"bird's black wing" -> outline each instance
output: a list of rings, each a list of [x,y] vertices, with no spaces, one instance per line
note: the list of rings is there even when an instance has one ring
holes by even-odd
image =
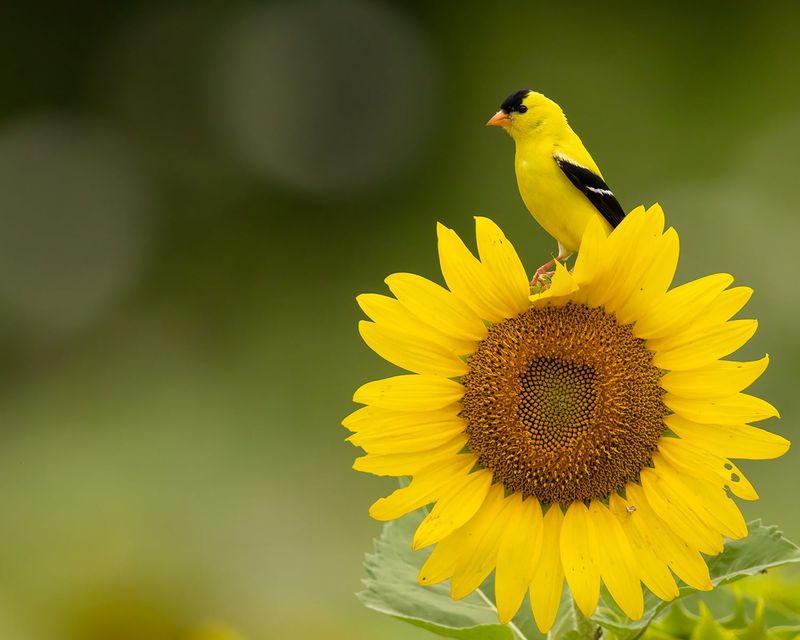
[[[587,168],[578,164],[561,154],[555,154],[554,158],[557,164],[574,186],[578,188],[590,201],[609,223],[613,229],[625,218],[625,213],[621,206],[608,186],[602,178]]]

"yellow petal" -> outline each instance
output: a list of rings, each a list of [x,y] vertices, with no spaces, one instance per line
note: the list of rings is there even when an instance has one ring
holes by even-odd
[[[729,538],[739,539],[747,536],[747,527],[739,509],[723,490],[721,481],[710,482],[700,477],[691,477],[679,471],[680,467],[674,463],[680,461],[680,450],[672,447],[662,446],[658,454],[654,456],[654,464],[658,471],[680,479],[676,486],[680,486],[680,492],[683,497],[683,505],[694,513],[698,519],[714,530]]]
[[[464,448],[468,440],[466,434],[461,433],[437,447],[423,451],[396,453],[370,453],[355,460],[352,468],[358,471],[380,476],[412,476],[436,460],[449,459]]]
[[[469,523],[469,529],[463,533],[466,539],[471,539],[471,544],[465,546],[464,551],[458,561],[451,582],[451,594],[454,599],[460,599],[473,592],[484,581],[495,566],[500,543],[500,538],[508,522],[508,500],[504,498],[504,489],[499,483],[493,486],[486,499],[485,505]]]
[[[656,512],[647,499],[643,487],[630,482],[626,487],[627,503],[632,509],[628,511],[630,521],[636,529],[643,542],[657,557],[668,565],[673,572],[691,587],[701,590],[711,590],[713,586],[706,563],[698,551],[687,544],[684,539],[674,533],[667,524]]]
[[[404,454],[421,451],[433,451],[440,446],[453,441],[454,437],[463,434],[465,422],[459,415],[462,406],[455,404],[440,410],[423,412],[398,412],[370,406],[362,407],[345,418],[342,423],[345,427],[354,432],[347,440],[371,453],[378,454],[389,454],[387,460],[411,460]],[[362,462],[368,460],[375,462],[386,457],[378,455],[360,459]],[[389,472],[389,475],[408,475],[408,473],[397,474]],[[367,468],[353,467],[366,472]],[[396,459],[392,454],[399,454]]]
[[[464,422],[460,417],[444,423],[432,423],[421,425],[415,425],[404,430],[382,433],[373,431],[354,434],[347,439],[351,444],[362,448],[369,453],[384,454],[417,452],[429,450],[451,440],[464,431]]]
[[[617,518],[631,544],[633,565],[638,571],[639,576],[644,584],[661,600],[669,601],[679,596],[679,590],[667,564],[656,556],[655,552],[639,533],[632,516],[636,509],[615,493],[610,496],[609,505],[611,511]]]
[[[694,489],[694,485],[703,481],[705,476],[698,474],[690,475],[669,464],[664,454],[664,450],[672,439],[664,438],[660,444],[659,451],[653,456],[654,472],[660,479],[663,487],[662,492],[668,492],[685,522],[695,522],[694,527],[702,529],[702,537],[708,540],[708,547],[698,546],[700,551],[712,555],[722,550],[722,542],[719,538],[719,534],[725,534],[720,523],[717,519],[706,512],[702,503],[698,498],[698,494]],[[671,522],[669,514],[661,514],[664,519]],[[654,504],[648,492],[647,498]],[[706,478],[706,482],[715,482]],[[688,539],[688,543],[692,544],[692,540]]]
[[[408,486],[396,490],[390,495],[375,502],[369,509],[370,516],[379,521],[386,521],[395,519],[435,501],[443,494],[447,492],[454,483],[462,483],[477,459],[471,454],[457,454],[448,459],[440,460],[423,468],[413,477],[412,481]]]
[[[682,370],[695,369],[706,365],[737,350],[751,338],[757,329],[757,320],[734,320],[723,324],[701,329],[687,331],[681,334],[680,340],[669,345],[657,348],[648,343],[647,347],[657,351],[652,362],[655,367],[670,370]]]
[[[341,424],[351,432],[357,432],[364,428],[369,428],[369,425],[375,420],[380,420],[381,412],[390,415],[394,415],[394,412],[390,412],[374,407],[360,407],[342,420]]]
[[[644,215],[648,217],[649,223],[657,229],[659,234],[664,234],[665,217],[663,209],[659,203],[655,203],[645,210]],[[633,210],[635,211],[644,207],[640,206]]]
[[[606,249],[607,254],[604,267],[604,276],[600,279],[595,279],[592,283],[591,290],[587,292],[586,304],[591,307],[601,306],[613,298],[614,293],[622,288],[629,273],[629,262],[631,258],[631,247],[638,246],[639,241],[643,237],[641,232],[647,227],[648,217],[647,212],[642,208],[638,208],[628,214],[625,218],[611,233],[606,244]]]
[[[634,562],[633,549],[628,537],[616,517],[600,501],[594,500],[589,505],[589,519],[598,550],[597,559],[601,577],[612,597],[629,618],[637,620],[643,616],[643,596],[640,583],[638,566]]]
[[[478,341],[486,337],[487,329],[484,323],[467,305],[451,292],[431,281],[416,274],[404,273],[396,273],[384,279],[391,291],[409,312],[444,333],[465,341]]]
[[[470,474],[461,482],[454,484],[449,492],[441,496],[434,507],[418,527],[413,539],[412,547],[415,551],[435,543],[439,541],[470,520],[483,504],[492,481],[492,471],[484,469]]]
[[[463,419],[459,417],[462,405],[455,403],[441,409],[432,411],[410,412],[393,411],[378,407],[368,406],[362,407],[352,413],[343,420],[342,424],[349,430],[364,436],[376,436],[405,433],[416,428],[423,432],[435,430],[437,425],[449,425],[454,422],[459,422],[463,425]]]
[[[560,558],[560,539],[563,515],[558,504],[550,506],[543,518],[542,529],[542,545],[539,560],[535,568],[529,591],[532,612],[538,629],[543,633],[547,633],[554,623],[560,603],[563,588],[564,574]]]
[[[386,360],[402,368],[415,373],[446,377],[446,378],[462,376],[469,370],[466,363],[453,352],[436,343],[430,342],[420,337],[409,336],[390,328],[366,321],[359,321],[359,334],[367,345],[380,356]]]
[[[436,584],[453,576],[460,563],[467,562],[469,558],[474,558],[476,548],[490,525],[501,516],[506,505],[502,485],[496,484],[491,487],[482,506],[472,519],[437,544],[421,569],[417,577],[418,582],[423,585]],[[494,565],[493,559],[488,564],[487,576]],[[476,586],[480,586],[481,579]]]
[[[766,369],[770,359],[766,356],[759,360],[750,362],[741,362],[718,360],[698,369],[669,372],[662,377],[661,386],[670,393],[685,398],[717,398],[734,394],[740,392],[752,384]]]
[[[736,504],[721,487],[701,481],[686,483],[698,498],[695,505],[699,505],[719,523],[716,528],[725,536],[731,539],[742,539],[748,535],[747,525],[741,512]]]
[[[342,420],[341,424],[351,432],[357,432],[364,428],[369,428],[369,426],[375,419],[380,420],[381,412],[391,415],[395,412],[385,412],[384,410],[372,407],[361,407],[354,411]]]
[[[564,517],[560,538],[561,560],[565,576],[576,604],[584,615],[591,616],[594,612],[599,598],[600,582],[600,572],[596,560],[598,553],[591,536],[586,534],[590,529],[588,509],[582,502],[574,502],[569,507]]]
[[[710,483],[719,478],[737,497],[747,500],[755,500],[759,498],[752,485],[733,462],[727,458],[694,445],[687,440],[674,438],[663,438],[659,444],[660,449],[667,446],[679,451],[679,455],[674,458],[675,463],[682,467],[683,471],[691,476],[705,477]],[[664,421],[669,425],[678,416],[668,416]]]
[[[458,561],[464,552],[463,544],[459,544],[461,537],[457,531],[441,541],[436,545],[418,573],[417,580],[422,586],[437,584],[446,580],[452,576]],[[471,526],[469,522],[461,530]]]
[[[644,317],[638,319],[633,331],[635,336],[649,340],[672,336],[690,327],[694,321],[710,306],[723,290],[733,282],[733,277],[728,274],[713,274],[690,282],[668,291],[659,303]]]
[[[735,394],[727,397],[707,400],[695,398],[687,399],[667,392],[663,397],[663,401],[666,406],[677,414],[691,421],[707,424],[738,424],[763,420],[772,417],[779,417],[779,413],[771,404],[757,397],[742,393]]]
[[[498,226],[493,221],[483,217],[475,217],[477,243],[480,259],[490,274],[499,293],[510,309],[516,314],[526,311],[529,306],[528,297],[530,292],[529,279],[517,253]]]
[[[712,425],[696,423],[679,416],[669,416],[665,421],[671,430],[684,440],[723,457],[751,459],[768,459],[780,457],[789,449],[790,442],[782,437],[762,429],[743,424],[727,425]]]
[[[353,397],[354,402],[397,411],[424,411],[441,409],[461,399],[464,393],[464,389],[460,383],[441,377],[426,375],[411,375],[396,376],[367,383],[358,388]]]
[[[709,555],[715,555],[722,551],[723,545],[721,537],[718,533],[708,528],[685,503],[685,488],[675,474],[670,473],[668,469],[658,469],[646,468],[640,474],[642,486],[648,501],[659,515],[669,526],[673,531],[691,546]]]
[[[498,553],[495,580],[495,596],[500,622],[505,624],[512,619],[519,609],[533,578],[542,547],[542,513],[538,500],[532,497],[522,501],[521,494],[517,493],[509,497],[509,516],[508,525],[502,535]]]
[[[452,334],[446,332],[447,325],[434,326],[430,324],[436,321],[434,316],[420,318],[413,314],[398,299],[378,294],[362,294],[356,297],[357,302],[367,316],[377,324],[396,331],[410,338],[421,338],[430,343],[437,344],[448,353],[461,355],[474,353],[476,345],[476,340],[463,337],[463,331]],[[453,295],[440,288],[448,297]],[[433,287],[439,287],[433,283],[428,283]],[[480,322],[478,318],[473,316],[474,320]]]
[[[517,314],[498,294],[492,279],[486,268],[474,257],[454,231],[440,224],[437,227],[439,249],[440,267],[448,287],[455,295],[465,303],[481,318],[496,323]]]
[[[663,298],[673,279],[677,266],[679,254],[679,238],[674,229],[670,228],[663,235],[652,256],[648,256],[650,264],[644,271],[639,281],[634,283],[629,292],[628,298],[617,303],[616,317],[620,324],[631,324],[640,319],[648,316],[648,312]]]
[[[663,231],[664,217],[660,208],[646,211],[641,214],[638,228],[635,232],[637,251],[633,252],[628,251],[626,268],[612,275],[612,282],[602,299],[597,301],[609,312],[618,315],[619,309],[638,291],[643,280],[652,266],[659,247]],[[665,293],[666,287],[661,293]]]
[[[600,281],[605,274],[604,267],[607,256],[606,246],[608,241],[606,233],[600,220],[596,217],[592,217],[587,225],[583,236],[573,272],[573,278],[581,289],[590,288],[592,283]]]
[[[692,319],[691,323],[678,327],[668,335],[661,336],[648,342],[648,348],[656,351],[665,350],[679,344],[689,344],[702,339],[707,334],[715,331],[726,323],[746,304],[753,292],[749,287],[735,287],[719,294],[710,305],[700,307],[701,313],[697,313]],[[744,320],[740,322],[748,322]]]
[[[752,296],[753,290],[748,287],[735,287],[722,292],[713,303],[698,320],[698,325],[711,325],[727,321],[742,309]]]
[[[728,459],[724,459],[725,461],[722,468],[718,469],[719,473],[725,478],[726,485],[735,496],[745,500],[757,500],[759,497],[753,486],[736,465]]]

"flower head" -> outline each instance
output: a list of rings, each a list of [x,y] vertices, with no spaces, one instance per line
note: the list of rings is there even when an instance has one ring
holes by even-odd
[[[637,620],[643,612],[642,583],[664,601],[679,595],[675,576],[696,589],[713,588],[702,554],[713,555],[723,550],[723,539],[747,536],[745,521],[730,494],[750,501],[758,495],[729,457],[757,459],[779,457],[789,448],[788,440],[748,424],[778,415],[769,403],[741,392],[766,369],[768,357],[750,363],[722,360],[749,340],[756,329],[756,320],[731,320],[753,293],[726,274],[714,274],[669,290],[678,261],[678,236],[671,227],[665,233],[663,212],[658,206],[632,211],[608,237],[595,221],[587,227],[573,274],[558,264],[550,288],[531,296],[525,269],[512,246],[494,222],[476,217],[478,260],[452,230],[438,226],[440,264],[448,289],[413,274],[395,274],[385,279],[394,297],[366,293],[357,300],[371,320],[360,323],[361,336],[378,355],[413,373],[367,383],[355,392],[354,400],[365,405],[344,420],[352,443],[368,452],[353,467],[376,475],[412,476],[411,484],[374,503],[369,511],[376,520],[391,520],[431,503],[435,504],[415,533],[414,548],[436,545],[419,574],[419,583],[431,584],[450,579],[454,599],[470,594],[495,570],[495,593],[500,620],[513,618],[528,591],[537,625],[544,632],[553,625],[565,578],[578,607],[588,617],[597,606],[601,580],[625,614]]]

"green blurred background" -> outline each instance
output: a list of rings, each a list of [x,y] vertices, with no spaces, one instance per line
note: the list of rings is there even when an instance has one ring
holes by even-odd
[[[0,637],[21,639],[118,640],[177,638],[424,638],[427,634],[362,609],[352,594],[360,588],[362,556],[380,527],[366,515],[370,502],[393,488],[392,481],[357,474],[349,468],[356,455],[338,421],[352,409],[351,393],[363,382],[393,372],[358,340],[356,293],[385,290],[381,279],[392,271],[413,271],[438,279],[434,224],[438,219],[471,239],[474,214],[489,215],[500,224],[532,267],[556,247],[524,210],[514,182],[511,139],[482,125],[508,93],[527,85],[559,100],[625,207],[660,201],[683,240],[679,281],[722,270],[757,289],[748,311],[762,322],[744,357],[772,354],[771,368],[755,389],[784,413],[771,428],[796,439],[798,355],[797,173],[800,161],[799,3],[626,4],[509,2],[455,3],[302,0],[297,2],[95,2],[2,3],[0,14],[0,480]],[[777,462],[743,463],[764,498],[744,508],[800,538],[793,451]]]

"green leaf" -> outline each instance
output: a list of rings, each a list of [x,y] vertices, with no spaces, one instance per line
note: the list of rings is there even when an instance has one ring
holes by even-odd
[[[510,625],[501,625],[498,620],[494,599],[493,575],[489,577],[479,590],[458,602],[452,600],[447,583],[422,587],[416,581],[417,574],[429,555],[429,551],[412,552],[411,545],[413,534],[425,515],[424,511],[418,511],[384,525],[382,535],[375,542],[375,551],[366,556],[365,565],[367,577],[364,581],[365,589],[357,595],[366,607],[446,637],[473,640],[582,640],[587,637],[576,619],[568,589],[564,588],[555,626],[546,636],[538,631],[527,599]]]
[[[669,638],[680,626],[680,637],[696,637],[700,626],[715,638],[729,638],[730,628],[679,609],[678,600],[666,604],[646,590],[644,615],[639,621],[631,621],[625,616],[604,588],[596,614],[588,621],[573,610],[568,590],[564,591],[556,623],[546,637],[536,629],[527,601],[510,625],[499,624],[493,598],[493,583],[491,578],[477,591],[457,603],[451,599],[448,584],[421,587],[415,577],[430,552],[411,550],[411,538],[425,514],[419,511],[386,524],[373,552],[367,555],[365,589],[357,595],[367,607],[446,637],[474,640],[580,640],[593,637],[600,626],[605,630],[604,638],[616,640],[633,640],[641,637],[653,621],[659,619],[659,628],[648,637]],[[760,520],[749,523],[749,536],[743,540],[726,542],[725,550],[719,555],[708,560],[712,580],[716,586],[727,584],[746,576],[759,574],[777,566],[800,562],[800,549],[783,537],[775,526],[762,526]],[[792,619],[781,620],[787,627],[770,629],[767,638],[786,638],[795,627]],[[760,621],[757,626],[750,626],[745,636],[749,640],[760,637],[762,626]],[[685,586],[680,589],[679,599],[702,593]],[[730,600],[727,606],[728,614],[741,605]],[[732,620],[738,620],[743,614],[737,609]],[[710,599],[717,595],[716,589]]]
[[[728,540],[722,553],[707,560],[712,581],[717,586],[732,582],[746,576],[759,574],[777,566],[800,562],[800,549],[785,538],[776,526],[764,526],[759,519],[748,524],[749,535],[741,540]],[[613,632],[613,637],[618,640],[632,640],[640,636],[644,630],[670,606],[650,593],[646,591],[644,615],[639,621],[630,621],[621,611],[604,589],[599,607],[592,619],[607,630]],[[680,599],[697,591],[687,586],[680,588]]]
[[[760,519],[748,523],[749,535],[744,539],[726,541],[725,548],[722,553],[709,559],[708,564],[712,579],[715,585],[726,584],[745,576],[760,574],[772,568],[788,564],[800,562],[800,548],[785,538],[776,525],[764,526]]]
[[[367,555],[365,563],[367,577],[364,582],[365,590],[359,593],[358,597],[367,607],[423,628],[442,636],[467,640],[515,640],[544,638],[541,634],[524,636],[516,632],[513,626],[499,624],[492,598],[480,590],[457,602],[451,599],[448,586],[443,584],[423,587],[417,583],[416,575],[429,554],[425,552],[414,552],[410,549],[413,533],[425,515],[421,512],[416,512],[401,519],[385,524],[380,538],[376,540],[374,552]]]

